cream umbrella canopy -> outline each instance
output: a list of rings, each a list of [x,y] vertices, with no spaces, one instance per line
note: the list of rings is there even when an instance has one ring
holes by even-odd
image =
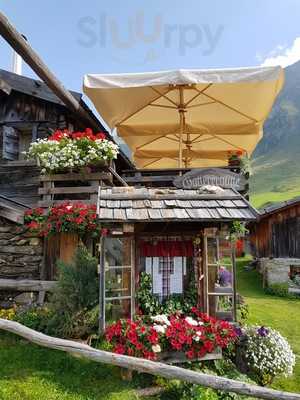
[[[170,168],[220,166],[227,164],[228,152],[239,150],[251,155],[263,133],[263,125],[283,84],[284,74],[281,67],[259,67],[221,70],[184,70],[141,73],[105,75],[87,74],[84,78],[84,93],[91,99],[99,113],[112,129],[117,128],[119,134],[131,149],[135,163],[140,168]]]

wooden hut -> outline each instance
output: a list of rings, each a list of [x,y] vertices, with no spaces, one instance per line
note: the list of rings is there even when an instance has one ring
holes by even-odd
[[[103,330],[106,321],[119,318],[132,316],[139,307],[135,300],[141,274],[145,272],[151,275],[153,293],[161,302],[173,295],[184,296],[192,281],[196,285],[199,308],[208,314],[224,319],[235,320],[236,312],[235,259],[229,236],[229,228],[233,221],[251,222],[256,219],[257,213],[237,190],[234,185],[227,184],[234,175],[239,182],[240,176],[227,170],[215,168],[194,170],[176,178],[169,187],[128,187],[100,188],[98,198],[98,216],[108,231],[108,235],[101,240],[101,325]],[[225,286],[220,281],[220,273],[221,269],[226,269],[231,277]],[[209,179],[216,184],[204,186],[200,183]],[[190,187],[184,189],[184,182],[190,182]],[[159,171],[153,180],[158,181]]]
[[[250,225],[250,237],[252,252],[259,262],[259,270],[263,273],[265,285],[288,282],[290,275],[299,274],[300,270],[300,198],[298,197],[291,200],[285,201],[265,208],[260,211],[259,219],[254,223]]]

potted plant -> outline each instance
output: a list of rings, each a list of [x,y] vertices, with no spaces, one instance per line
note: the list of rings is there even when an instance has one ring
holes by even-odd
[[[82,132],[71,132],[67,130],[58,130],[46,139],[39,139],[35,142],[31,143],[29,150],[25,153],[26,159],[34,159],[41,168],[41,174],[63,173],[67,171],[72,172],[81,170],[85,168],[96,168],[116,159],[119,151],[117,145],[106,138],[105,134],[101,132],[94,134],[92,130],[88,128]]]

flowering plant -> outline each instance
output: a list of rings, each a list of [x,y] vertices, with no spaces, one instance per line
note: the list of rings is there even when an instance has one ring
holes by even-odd
[[[96,216],[96,205],[90,205],[79,202],[74,203],[66,202],[61,204],[50,207],[46,212],[41,208],[37,208],[26,211],[24,221],[27,228],[32,232],[41,236],[47,236],[54,233],[61,232],[75,232],[81,235],[89,233],[93,236],[99,235],[101,232],[101,228]]]
[[[270,328],[255,326],[251,326],[241,330],[240,335],[246,339],[245,344],[245,352],[244,357],[247,364],[250,369],[254,374],[257,380],[261,384],[270,384],[276,375],[282,375],[287,376],[292,374],[295,363],[295,356],[287,340],[277,331]]]
[[[150,323],[142,318],[137,319],[136,321],[126,320],[120,320],[106,328],[106,339],[113,344],[113,351],[117,353],[153,359],[161,358],[160,353],[171,351],[183,351],[188,359],[199,358],[203,357],[205,354],[213,352],[216,348],[224,348],[236,340],[236,334],[231,324],[225,321],[217,320],[192,308],[189,315],[175,314],[168,316],[164,314],[151,317]]]
[[[28,159],[35,159],[42,168],[41,173],[50,173],[63,171],[67,169],[76,169],[88,166],[94,166],[117,158],[118,152],[118,146],[110,140],[106,139],[105,134],[100,132],[95,134],[88,128],[83,132],[71,132],[67,130],[58,130],[51,136],[47,139],[39,139],[35,142],[31,143],[29,150],[25,154]]]

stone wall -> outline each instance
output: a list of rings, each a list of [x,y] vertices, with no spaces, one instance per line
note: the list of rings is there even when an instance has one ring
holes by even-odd
[[[266,286],[278,283],[287,283],[289,279],[290,265],[300,265],[300,259],[296,258],[260,258],[259,260],[257,269],[263,276],[263,280],[264,286]]]
[[[0,219],[0,278],[15,278],[40,279],[40,273],[43,261],[43,244],[41,238],[33,237],[32,234],[24,232],[24,227],[21,227],[5,219]]]

